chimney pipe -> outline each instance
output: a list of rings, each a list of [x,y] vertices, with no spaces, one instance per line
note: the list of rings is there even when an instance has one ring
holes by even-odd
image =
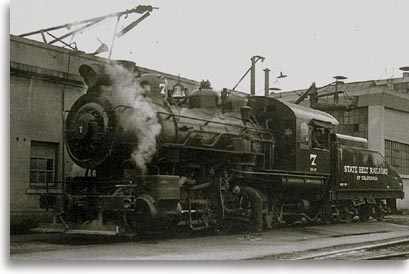
[[[269,77],[270,69],[266,68],[264,69],[265,75],[265,86],[264,84],[265,97],[268,97],[269,95],[269,89],[270,91],[269,82]]]
[[[251,67],[250,84],[250,92],[251,96],[254,96],[255,94],[255,68],[256,60],[256,56],[252,56],[254,57],[251,57]]]
[[[402,71],[402,77],[405,79],[409,78],[409,66],[406,66],[398,68]]]

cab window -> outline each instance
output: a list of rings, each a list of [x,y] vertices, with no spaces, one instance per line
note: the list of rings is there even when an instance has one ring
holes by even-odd
[[[323,149],[328,150],[329,148],[329,129],[321,126],[313,125],[311,127],[311,147],[317,149]]]

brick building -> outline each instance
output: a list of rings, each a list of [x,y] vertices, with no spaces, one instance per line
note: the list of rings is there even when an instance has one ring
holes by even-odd
[[[10,216],[12,225],[26,224],[48,216],[45,212],[39,209],[38,196],[27,195],[55,181],[62,181],[63,176],[73,175],[73,164],[69,158],[63,143],[63,128],[64,114],[78,97],[84,93],[85,88],[78,73],[78,69],[81,64],[102,62],[106,59],[89,55],[82,52],[70,50],[15,36],[10,35],[10,180]],[[176,87],[184,89],[188,92],[198,87],[199,83],[189,79],[137,66],[136,69],[141,73],[160,73],[166,78],[170,87]]]
[[[404,190],[406,194],[406,198],[402,201],[398,201],[398,207],[402,208],[409,209],[409,90],[409,74],[405,71],[401,77],[382,80],[374,80],[345,83],[340,82],[332,84],[318,90],[318,107],[336,117],[340,124],[338,128],[338,132],[359,137],[367,138],[369,149],[378,151],[385,156],[387,162],[399,172],[404,181]],[[307,90],[298,90],[296,91],[283,92],[274,96],[280,97],[284,100],[294,102]],[[311,107],[311,99],[307,98],[301,103]],[[339,98],[335,98],[334,94],[337,89]],[[334,104],[337,99],[338,103]]]

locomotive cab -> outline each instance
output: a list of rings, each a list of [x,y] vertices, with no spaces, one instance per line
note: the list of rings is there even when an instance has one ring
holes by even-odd
[[[273,132],[277,147],[275,163],[275,169],[315,174],[320,173],[330,173],[330,151],[331,137],[334,133],[338,122],[334,117],[329,114],[317,110],[286,102],[273,98],[268,98],[259,96],[249,97],[249,105],[254,111],[256,117],[259,123]]]

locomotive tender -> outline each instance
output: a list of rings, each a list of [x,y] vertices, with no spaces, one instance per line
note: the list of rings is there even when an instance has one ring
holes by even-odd
[[[193,230],[222,229],[238,226],[257,231],[283,223],[334,222],[380,218],[388,212],[396,199],[403,198],[402,182],[397,172],[390,167],[378,152],[368,150],[366,139],[335,133],[338,122],[334,117],[324,112],[264,96],[245,96],[225,90],[219,93],[204,85],[186,97],[179,97],[165,89],[160,76],[146,74],[136,79],[131,68],[125,69],[117,64],[81,65],[80,73],[88,87],[87,92],[76,101],[69,112],[65,124],[67,150],[75,163],[86,170],[83,176],[77,176],[65,181],[61,193],[42,193],[40,203],[43,208],[52,209],[55,215],[55,223],[42,230],[50,231],[61,228],[64,232],[115,234],[142,232],[148,230],[188,227]],[[124,76],[133,78],[125,85],[121,85]],[[127,89],[127,97],[119,96],[121,89]],[[128,125],[139,119],[131,131]],[[134,103],[133,92],[140,95]],[[147,116],[148,111],[153,111],[154,116]]]

